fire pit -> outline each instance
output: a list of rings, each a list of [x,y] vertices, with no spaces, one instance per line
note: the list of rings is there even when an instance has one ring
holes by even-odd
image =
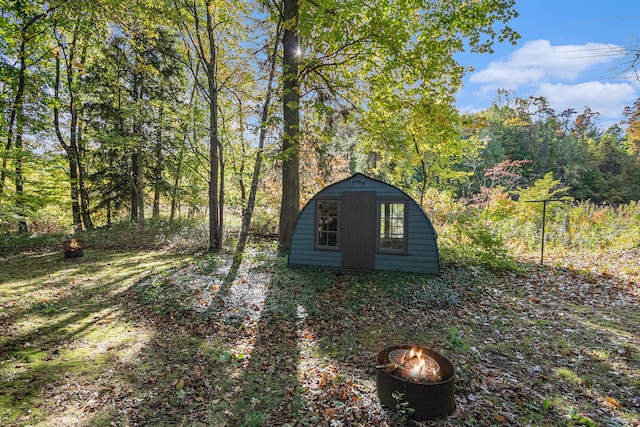
[[[74,238],[63,241],[63,249],[65,258],[76,258],[83,257],[84,253],[85,246],[85,242],[82,240]]]
[[[432,419],[449,414],[455,408],[454,389],[454,382],[455,378],[453,365],[443,356],[434,351],[421,347],[405,345],[387,347],[377,354],[376,383],[377,392],[381,402],[389,408],[396,409],[396,404],[406,402],[408,407],[414,409],[412,417],[421,420]]]

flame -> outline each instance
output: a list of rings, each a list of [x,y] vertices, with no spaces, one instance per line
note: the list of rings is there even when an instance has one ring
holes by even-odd
[[[439,376],[440,367],[436,360],[429,356],[423,353],[422,349],[414,347],[408,350],[401,349],[392,351],[388,356],[391,362],[395,364],[401,375],[414,381],[425,382],[436,382],[440,380],[440,374]]]

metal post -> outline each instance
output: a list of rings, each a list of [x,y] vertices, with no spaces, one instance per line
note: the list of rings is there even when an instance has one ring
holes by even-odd
[[[543,265],[544,258],[545,242],[545,236],[546,214],[546,208],[548,200],[544,200],[543,203],[542,225],[541,247],[541,250],[540,265]]]
[[[541,250],[540,260],[540,264],[543,265],[544,259],[545,242],[546,238],[545,234],[546,222],[546,207],[548,202],[563,202],[563,199],[548,199],[544,200],[528,200],[524,202],[531,203],[543,203],[542,223]]]

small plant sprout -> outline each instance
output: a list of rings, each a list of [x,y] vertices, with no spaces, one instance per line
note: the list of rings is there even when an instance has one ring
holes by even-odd
[[[409,402],[404,400],[404,393],[398,392],[400,391],[396,391],[392,393],[392,397],[396,400],[396,410],[400,415],[402,421],[405,422],[409,420],[415,411],[415,409],[409,406]]]

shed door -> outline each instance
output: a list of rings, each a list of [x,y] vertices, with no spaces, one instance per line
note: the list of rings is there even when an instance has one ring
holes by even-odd
[[[346,269],[353,269],[372,270],[375,266],[376,238],[376,197],[375,192],[344,192],[342,198],[342,237],[341,241],[342,255],[342,267]]]

